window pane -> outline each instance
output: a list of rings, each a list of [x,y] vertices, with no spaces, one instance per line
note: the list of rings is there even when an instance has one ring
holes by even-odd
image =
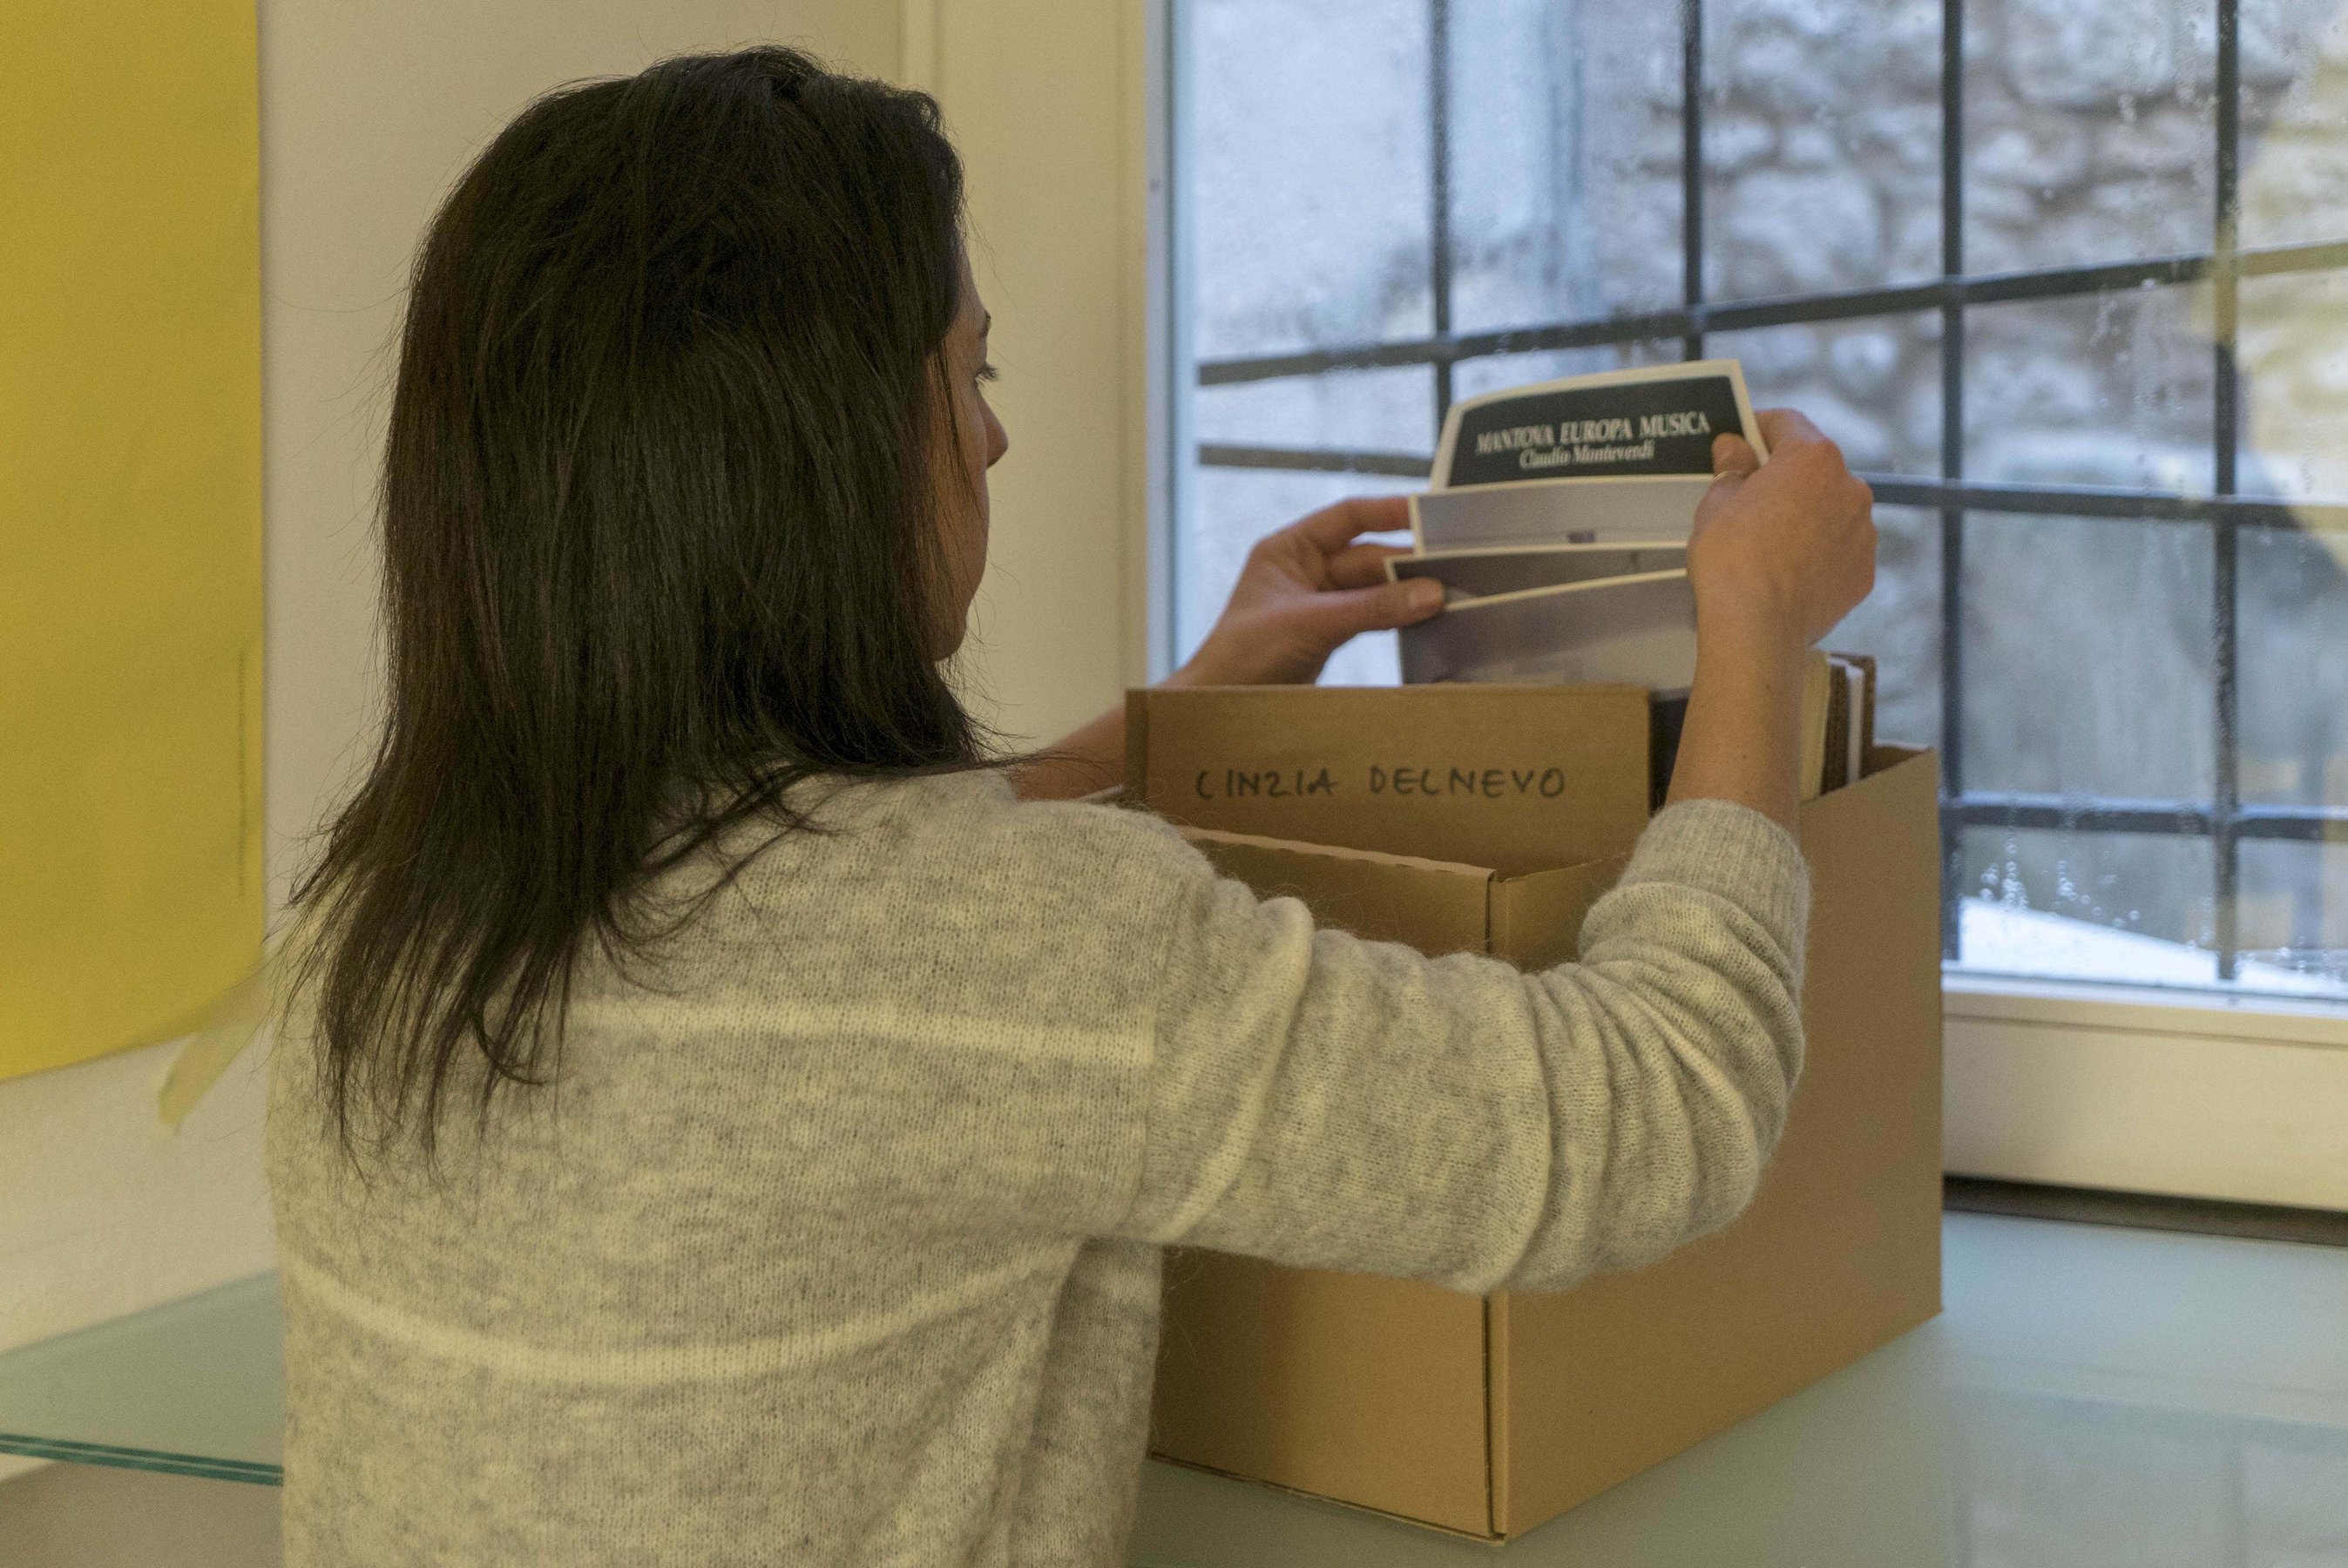
[[[1398,639],[1394,631],[1379,631],[1359,635],[1333,655],[1316,683],[1323,685],[1361,686],[1389,686],[1400,684]]]
[[[1994,973],[2156,985],[2215,984],[2214,881],[2209,840],[2181,835],[2077,833],[1976,827],[1963,830],[1959,874],[1961,963],[1968,968]]]
[[[2203,525],[1972,514],[1966,522],[1963,612],[1965,698],[1963,784],[1970,790],[2206,802],[2214,794],[2214,622],[2210,529]]]
[[[2348,238],[2348,17],[2336,0],[2243,0],[2240,6],[2243,152],[2241,241],[2248,246],[2266,246]]]
[[[1175,618],[1178,661],[1188,658],[1205,636],[1226,602],[1250,549],[1259,538],[1313,510],[1350,496],[1398,494],[1417,487],[1417,482],[1367,475],[1308,473],[1203,466],[1194,467],[1184,488],[1184,508],[1175,531]],[[1407,535],[1370,537],[1373,542],[1407,544]]]
[[[1434,384],[1432,371],[1424,365],[1292,377],[1199,388],[1192,404],[1195,438],[1202,444],[1416,454],[1432,458],[1434,448]]]
[[[1477,0],[1450,6],[1453,117],[1449,159],[1454,259],[1453,324],[1468,333],[1677,305],[1682,297],[1681,34],[1676,5],[1577,4],[1572,0]]]
[[[2214,474],[2214,366],[2209,333],[2187,290],[2154,290],[2075,299],[1975,308],[1966,315],[1966,476],[1973,479],[2209,493]]]
[[[1941,0],[1712,0],[1704,6],[1705,268],[1709,298],[1739,299],[1866,286],[1939,275],[1942,269],[1940,211]],[[1602,8],[1607,15],[1650,8],[1622,5]]]
[[[1447,18],[1449,320],[1457,333],[1491,333],[1673,306],[1682,296],[1682,7],[1565,0],[1192,0],[1179,8],[1179,256],[1186,351],[1203,360],[1425,335],[1434,328],[1430,14]],[[2211,526],[1971,512],[1960,590],[1966,788],[2075,803],[2078,825],[2054,832],[1967,826],[1956,875],[1968,964],[2008,972],[2157,983],[2216,984],[2213,847],[2193,833],[2112,833],[2092,817],[2099,802],[2178,801],[2190,827],[2218,794],[2216,548]],[[1897,284],[1940,272],[1941,0],[1705,0],[1705,291],[1715,301]],[[1974,274],[2199,252],[2215,245],[2216,0],[1967,0],[1967,270]],[[1971,307],[1965,315],[1965,477],[1979,482],[2207,494],[2216,482],[2212,295],[2199,286]],[[2223,741],[2251,808],[2348,809],[2348,535],[2244,526],[2237,537],[2238,733]],[[2348,0],[2240,0],[2244,244],[2348,241]],[[1940,472],[1941,315],[1938,312],[1709,334],[1707,353],[1743,360],[1756,403],[1805,408],[1864,472],[1917,477]],[[2348,505],[2348,271],[2242,280],[2239,487],[2247,496]],[[1428,456],[1437,433],[1434,371],[1414,366],[1200,388],[1184,382],[1179,427],[1194,445]],[[1941,740],[1941,519],[1937,510],[1881,506],[1878,589],[1825,643],[1879,659],[1879,733],[1893,742]],[[1414,489],[1416,478],[1184,466],[1173,548],[1176,649],[1187,654],[1214,619],[1254,538],[1337,497]],[[2340,971],[2338,846],[2246,839],[2236,860],[2243,987],[2290,991]],[[1678,340],[1460,360],[1450,371],[1454,396],[1680,355]],[[1394,681],[1391,635],[1344,650],[1325,681]]]
[[[1941,743],[1941,538],[1940,513],[1910,507],[1879,505],[1876,511],[1879,538],[1877,583],[1871,595],[1822,641],[1821,646],[1838,652],[1871,655],[1878,661],[1877,736],[1883,743],[1938,747]]]
[[[2242,383],[2242,444],[2238,483],[2240,493],[2296,500],[2348,501],[2348,273],[2320,272],[2242,280],[2237,357]]]
[[[1854,469],[1934,477],[1941,472],[1941,406],[1940,345],[1941,323],[1938,313],[1844,323],[1795,325],[1709,334],[1706,354],[1742,360],[1752,397],[1757,406],[1791,405],[1806,414],[1841,447]]]
[[[2294,529],[2245,528],[2239,532],[2239,775],[2241,798],[2250,804],[2348,808],[2348,661],[2341,646],[2348,637],[2348,535],[2311,535]]]
[[[1980,273],[2206,251],[2215,242],[2215,26],[2213,0],[1973,0],[1967,7],[1965,255],[1967,272]]]
[[[1674,363],[1684,357],[1678,339],[1666,343],[1643,341],[1602,348],[1540,352],[1488,356],[1457,362],[1454,367],[1454,395],[1457,400],[1541,381],[1649,364]]]
[[[1204,359],[1425,334],[1433,328],[1429,290],[1430,181],[1426,0],[1197,0],[1189,7],[1189,135],[1177,168],[1187,167],[1192,351]]]
[[[2266,989],[2312,989],[2348,994],[2348,845],[2249,841],[2240,845],[2240,881],[2238,900],[2238,940],[2245,957],[2245,984]]]

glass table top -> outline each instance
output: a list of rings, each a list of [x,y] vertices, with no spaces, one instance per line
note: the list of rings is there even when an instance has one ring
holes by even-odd
[[[2348,1249],[1954,1213],[1945,1217],[1945,1314],[1875,1354],[1498,1549],[1259,1486],[1156,1462],[1146,1466],[1130,1561],[1143,1568],[1402,1568],[1456,1563],[1665,1565],[1734,1562],[1741,1568],[2208,1567],[2219,1563],[2348,1568]],[[263,1276],[122,1320],[0,1355],[0,1451],[266,1483],[281,1480],[282,1325],[274,1276]]]
[[[0,1452],[269,1484],[282,1480],[283,1334],[276,1275],[269,1274],[232,1284],[174,1303],[0,1354]]]

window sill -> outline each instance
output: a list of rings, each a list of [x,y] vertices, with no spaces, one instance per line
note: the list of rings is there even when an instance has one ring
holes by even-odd
[[[2310,1004],[1951,975],[1944,981],[1944,1165],[1951,1175],[2303,1209],[2348,1211],[2348,1015]]]

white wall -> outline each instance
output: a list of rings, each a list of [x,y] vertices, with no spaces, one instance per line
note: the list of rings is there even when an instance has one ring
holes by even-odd
[[[1123,686],[1146,682],[1148,467],[1143,5],[1138,0],[904,0],[907,79],[937,94],[965,161],[974,275],[994,317],[992,356],[1004,374],[990,394],[1013,444],[992,480],[994,534],[989,572],[975,610],[967,692],[974,708],[1017,740],[1045,744],[1120,700]]]

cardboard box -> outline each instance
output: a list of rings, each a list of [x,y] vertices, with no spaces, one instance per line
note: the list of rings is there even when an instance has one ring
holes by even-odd
[[[1596,1277],[1569,1291],[1469,1296],[1421,1283],[1309,1270],[1184,1248],[1169,1255],[1151,1447],[1159,1457],[1290,1488],[1486,1540],[1511,1538],[1852,1361],[1940,1310],[1941,1113],[1938,779],[1930,753],[1877,746],[1862,780],[1804,805],[1800,834],[1815,882],[1805,1006],[1808,1055],[1781,1143],[1749,1210],[1730,1226],[1643,1270]],[[1648,812],[1646,693],[1622,688],[1245,689],[1137,692],[1128,702],[1129,788],[1176,821],[1231,876],[1304,900],[1323,921],[1435,953],[1479,949],[1533,968],[1572,956],[1581,915],[1612,884]]]

